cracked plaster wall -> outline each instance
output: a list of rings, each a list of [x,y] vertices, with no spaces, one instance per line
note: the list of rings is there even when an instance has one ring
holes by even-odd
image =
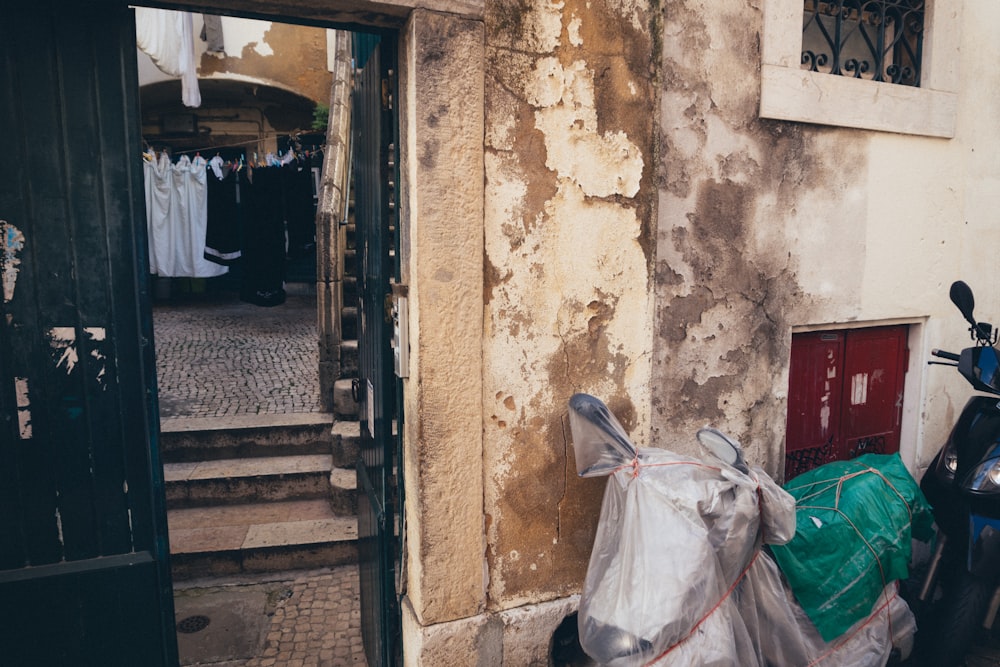
[[[956,385],[921,363],[931,346],[961,347],[965,337],[942,336],[957,327],[947,296],[948,284],[961,276],[980,275],[988,286],[996,274],[993,264],[980,258],[970,225],[988,246],[997,233],[987,200],[996,201],[997,168],[982,166],[983,149],[997,145],[998,131],[985,119],[997,105],[997,74],[982,67],[998,49],[982,27],[996,16],[996,6],[981,2],[964,3],[958,130],[951,140],[758,119],[762,14],[768,1],[722,0],[709,4],[695,0],[669,0],[663,4],[662,93],[660,106],[659,195],[657,218],[655,348],[652,390],[652,439],[659,445],[693,454],[693,431],[708,422],[741,438],[751,460],[776,474],[782,470],[789,350],[793,326],[862,326],[893,321],[912,322],[911,359],[907,391],[918,406],[905,421],[904,460],[915,469],[925,464],[948,430],[937,406],[929,417],[919,396],[938,404]],[[967,392],[958,386],[961,396],[946,400],[951,411],[959,410]]]
[[[783,428],[782,394],[791,331],[789,305],[802,306],[798,258],[788,251],[790,240],[781,221],[789,218],[812,221],[827,219],[833,200],[841,203],[839,234],[849,241],[831,246],[823,241],[826,230],[809,229],[802,242],[835,255],[847,284],[854,280],[864,256],[862,240],[866,169],[865,153],[850,141],[788,123],[758,120],[760,9],[742,1],[716,2],[710,12],[699,2],[666,2],[664,6],[659,212],[657,237],[655,355],[653,378],[653,439],[657,445],[694,454],[693,433],[701,425],[713,424],[743,439],[756,462],[775,463],[772,434]]]
[[[562,596],[578,591],[589,556],[604,480],[578,479],[565,417],[568,398],[579,390],[602,397],[640,441],[648,435],[652,313],[651,272],[653,189],[653,84],[651,14],[645,3],[567,1],[522,3],[511,1],[489,3],[486,16],[486,157],[484,389],[484,484],[489,575],[488,606],[495,609]]]

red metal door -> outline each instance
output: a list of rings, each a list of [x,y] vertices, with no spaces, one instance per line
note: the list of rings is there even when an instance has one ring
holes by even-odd
[[[898,451],[906,357],[906,326],[895,326],[851,331],[846,340],[844,379],[841,421],[842,448],[841,458],[854,458],[865,453],[892,453]]]
[[[790,364],[785,469],[785,480],[830,461],[850,459],[865,453],[892,453],[898,451],[904,376],[906,365],[906,325],[865,329],[793,334]]]
[[[793,335],[789,376],[788,411],[786,434],[786,458],[785,471],[786,479],[838,458],[839,420],[842,391],[842,373],[845,332],[819,332]]]

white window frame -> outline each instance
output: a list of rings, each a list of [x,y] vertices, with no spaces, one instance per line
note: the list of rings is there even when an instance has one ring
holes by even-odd
[[[923,58],[919,88],[805,70],[801,68],[803,0],[765,0],[763,18],[760,118],[766,118],[953,139],[956,125],[960,32],[962,4],[945,0],[928,0],[924,20]]]

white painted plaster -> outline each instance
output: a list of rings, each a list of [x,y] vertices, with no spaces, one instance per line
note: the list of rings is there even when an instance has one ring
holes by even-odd
[[[530,5],[527,10],[526,22],[531,24],[533,28],[532,35],[526,35],[525,43],[522,45],[525,51],[540,53],[549,53],[559,45],[563,28],[562,21],[562,10],[566,4],[562,1],[556,2],[549,0],[541,0]]]
[[[239,57],[246,46],[251,46],[254,51],[262,56],[269,56],[274,54],[273,49],[266,43],[266,33],[272,27],[272,22],[227,16],[222,16],[222,25],[227,57]],[[196,22],[196,32],[200,32],[200,22]],[[204,51],[204,43],[201,43],[201,50]]]
[[[567,33],[570,44],[578,47],[583,45],[583,39],[580,33],[582,22],[580,18],[574,14],[567,26]]]
[[[637,194],[643,166],[642,151],[622,132],[606,132],[602,135],[597,134],[597,110],[595,104],[593,74],[584,61],[575,61],[566,68],[554,57],[540,59],[526,85],[526,100],[539,108],[535,115],[535,127],[545,135],[546,155],[546,166],[560,176],[576,182],[587,196],[605,197],[620,193],[631,198]]]

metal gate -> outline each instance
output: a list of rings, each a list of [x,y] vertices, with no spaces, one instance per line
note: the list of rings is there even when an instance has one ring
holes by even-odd
[[[393,371],[391,343],[392,331],[392,288],[399,281],[398,229],[394,185],[399,180],[394,147],[398,145],[395,75],[396,35],[354,34],[354,56],[357,73],[352,108],[352,130],[354,134],[355,218],[357,227],[359,304],[359,361],[358,398],[360,402],[361,447],[357,468],[359,495],[358,517],[362,631],[369,667],[401,664],[402,649],[399,606],[396,581],[401,552],[395,523],[401,515],[400,451],[402,428],[400,385]]]
[[[108,2],[74,3],[39,0],[0,7],[0,139],[5,154],[0,166],[0,572],[0,663],[13,666],[32,665],[168,666],[177,664],[161,463],[158,458],[155,379],[147,282],[134,23],[126,5]]]

